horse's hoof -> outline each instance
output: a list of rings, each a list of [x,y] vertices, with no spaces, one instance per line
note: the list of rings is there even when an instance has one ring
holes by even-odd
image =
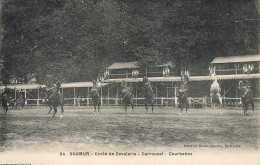
[[[62,115],[59,117],[62,118],[64,116]]]

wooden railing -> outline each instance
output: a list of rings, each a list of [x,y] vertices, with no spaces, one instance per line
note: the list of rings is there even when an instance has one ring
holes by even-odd
[[[190,106],[194,108],[211,107],[211,98],[207,97],[190,97],[188,99]],[[75,98],[65,98],[64,101],[64,105],[67,106],[92,106],[92,99],[90,98],[79,98],[81,99]],[[165,97],[157,97],[155,98],[154,99],[154,105],[157,106],[169,106],[173,107],[178,105],[178,101],[176,97],[169,98]],[[123,105],[121,98],[101,98],[101,105],[104,106],[119,106]],[[224,107],[230,107],[241,106],[240,98],[223,98],[223,101]],[[27,106],[45,106],[43,99],[27,99],[25,103],[26,103]],[[133,99],[135,107],[136,106],[143,106],[144,104],[145,99],[143,98],[135,98]],[[255,106],[260,106],[260,98],[255,98]]]

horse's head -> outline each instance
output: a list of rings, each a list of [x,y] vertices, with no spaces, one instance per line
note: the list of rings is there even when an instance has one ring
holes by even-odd
[[[40,89],[40,92],[43,97],[44,98],[48,98],[53,92],[51,88],[44,87]]]
[[[241,79],[238,84],[238,88],[241,89],[242,87],[243,85],[244,87],[244,83]]]
[[[148,79],[145,75],[143,78],[143,83],[147,83],[148,81]]]
[[[123,88],[127,87],[127,82],[124,80],[122,80],[121,85],[122,89]]]
[[[187,75],[183,75],[181,78],[181,82],[184,84],[188,84],[189,80],[189,77]]]
[[[239,89],[246,88],[250,88],[251,86],[250,82],[247,80],[243,80],[245,81],[240,80],[238,86]]]
[[[189,71],[185,70],[184,73],[182,70],[181,73],[181,82],[184,84],[188,84],[189,80]]]
[[[250,82],[246,80],[247,81],[239,81],[239,86],[238,87],[241,93],[240,92],[241,96],[242,97],[251,97],[252,94]]]
[[[93,87],[96,86],[97,86],[97,82],[98,81],[94,80],[91,82],[93,83]]]

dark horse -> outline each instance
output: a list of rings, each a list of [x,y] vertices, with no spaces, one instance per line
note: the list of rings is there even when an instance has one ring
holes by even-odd
[[[97,81],[94,80],[93,82],[93,86],[91,90],[90,89],[90,93],[92,100],[95,111],[93,112],[96,112],[96,107],[98,107],[98,112],[100,111],[101,99],[100,100],[99,88],[97,84]]]
[[[177,95],[179,104],[179,108],[181,108],[181,115],[182,113],[183,107],[187,108],[186,109],[186,115],[189,107],[189,104],[187,95],[188,87],[189,78],[188,75],[182,75],[181,80],[181,84],[179,90],[177,91]]]
[[[122,100],[125,106],[125,113],[126,115],[127,107],[129,104],[130,104],[132,108],[132,114],[133,112],[133,96],[132,91],[134,90],[130,87],[128,87],[126,81],[123,81],[121,84],[122,89],[121,94],[122,92]]]
[[[4,114],[5,116],[8,110],[9,99],[6,93],[2,92],[4,93],[1,93],[1,103],[4,110]]]
[[[54,86],[50,88],[43,88],[43,92],[45,93],[45,98],[44,98],[46,102],[45,102],[47,107],[48,106],[50,107],[49,114],[51,111],[53,107],[54,111],[53,117],[55,117],[55,116],[57,112],[57,107],[60,106],[61,106],[61,111],[62,113],[60,117],[62,117],[64,112],[63,105],[64,105],[63,100],[63,98],[60,92],[59,91],[59,86]]]
[[[254,97],[252,93],[252,89],[251,91],[250,86],[249,84],[242,81],[239,81],[240,97],[243,105],[244,115],[246,115],[246,111],[248,110],[248,106],[251,105],[253,112],[253,116],[254,114]]]
[[[143,78],[144,94],[143,92],[145,99],[145,101],[146,115],[148,111],[148,105],[150,104],[152,107],[152,114],[153,112],[153,99],[154,101],[153,92],[152,85],[151,83],[145,75]]]

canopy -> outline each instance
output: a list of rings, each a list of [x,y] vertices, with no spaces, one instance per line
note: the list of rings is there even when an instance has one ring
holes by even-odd
[[[135,61],[131,62],[116,62],[109,66],[107,69],[111,70],[112,69],[132,69],[141,68],[138,65],[138,61]],[[158,65],[155,66],[158,67],[164,67],[168,66],[172,68],[176,67],[175,66],[175,64],[171,61],[168,62],[164,64]]]
[[[260,62],[260,55],[246,55],[244,56],[234,56],[220,57],[216,57],[211,63],[211,64],[226,63],[233,63],[248,62]]]

